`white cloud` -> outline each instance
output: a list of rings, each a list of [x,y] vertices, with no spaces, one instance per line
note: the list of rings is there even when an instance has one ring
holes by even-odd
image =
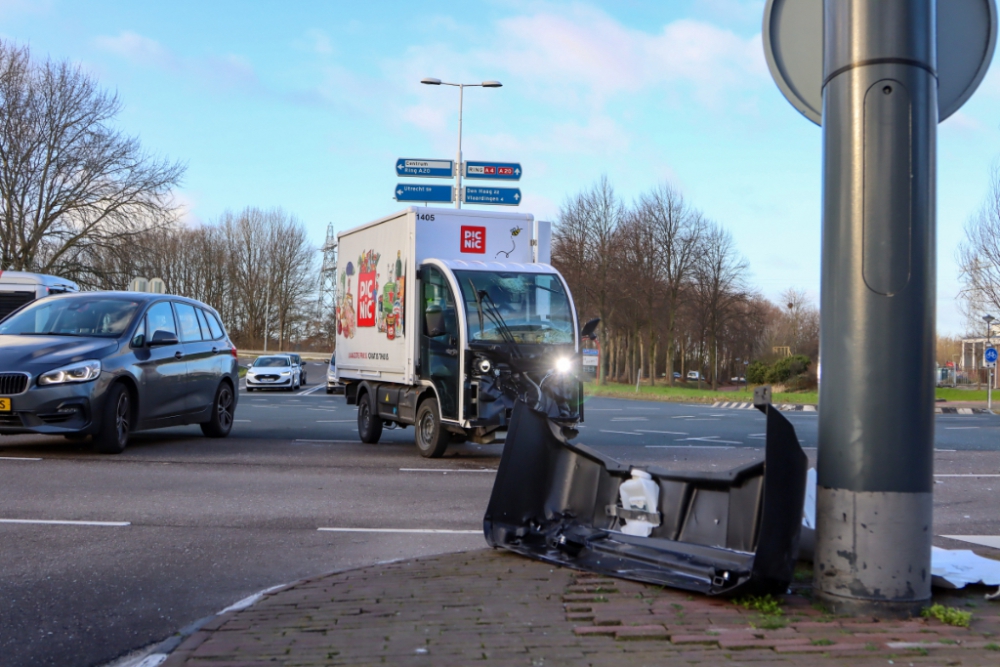
[[[172,53],[155,40],[131,31],[123,31],[117,36],[99,36],[94,39],[94,43],[99,49],[137,63],[156,66],[167,69],[176,69],[177,61]]]

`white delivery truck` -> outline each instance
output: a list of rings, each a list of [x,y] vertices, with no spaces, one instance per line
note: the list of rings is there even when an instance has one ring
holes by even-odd
[[[544,389],[552,416],[569,427],[583,419],[582,386],[573,373],[579,366],[580,334],[572,296],[561,274],[549,264],[550,225],[525,214],[419,207],[412,207],[338,235],[338,286],[336,364],[337,380],[344,385],[347,403],[358,406],[358,431],[362,442],[377,443],[384,428],[415,426],[415,441],[422,456],[440,457],[449,444],[469,440],[484,445],[504,439],[515,399],[540,402]]]
[[[16,271],[0,271],[0,320],[23,305],[40,298],[53,294],[79,291],[78,285],[72,281],[56,276]]]

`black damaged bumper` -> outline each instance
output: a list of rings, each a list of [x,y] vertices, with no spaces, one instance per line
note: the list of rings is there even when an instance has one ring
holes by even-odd
[[[776,410],[767,405],[759,407],[767,416],[766,459],[723,473],[675,472],[655,467],[644,468],[659,485],[658,524],[649,537],[627,535],[616,530],[624,513],[619,501],[619,486],[630,477],[630,468],[585,446],[568,443],[559,425],[519,401],[515,407],[492,494],[484,520],[484,533],[489,544],[540,560],[594,572],[715,595],[742,593],[784,593],[792,579],[799,537],[806,481],[807,459],[789,422]]]

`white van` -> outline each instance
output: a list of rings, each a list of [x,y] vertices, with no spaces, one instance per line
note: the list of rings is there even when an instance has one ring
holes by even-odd
[[[15,271],[0,271],[0,320],[25,304],[48,295],[69,292],[79,292],[79,286],[72,281],[56,276]]]

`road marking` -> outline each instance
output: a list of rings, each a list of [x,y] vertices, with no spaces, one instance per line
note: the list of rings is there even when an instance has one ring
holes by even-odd
[[[326,532],[349,532],[372,533],[392,533],[415,534],[472,534],[483,535],[482,529],[472,530],[434,529],[414,529],[392,528],[385,529],[377,528],[350,528],[328,527],[321,527],[316,530]]]
[[[233,604],[218,612],[217,615],[221,615],[233,611],[239,611],[247,608],[251,606],[268,594],[284,587],[288,584],[278,584],[247,597]]]
[[[117,527],[130,526],[130,522],[83,521],[71,520],[40,520],[18,519],[0,519],[0,523],[19,524],[63,525],[100,526]]]
[[[318,385],[311,388],[297,393],[296,396],[305,396],[310,395],[314,393],[323,387],[323,385]]]
[[[232,421],[237,422],[241,422],[248,423],[252,420],[239,419],[235,419]]]
[[[683,438],[678,441],[693,441],[716,442],[726,444],[738,444],[742,445],[744,443],[742,441],[738,441],[720,440],[719,437],[721,436],[703,436],[699,437],[695,437]]]
[[[353,441],[340,440],[324,439],[296,439],[295,442],[321,443],[352,443]]]
[[[945,427],[945,430],[961,430],[980,429],[980,427],[978,426],[959,426],[957,427]]]
[[[358,420],[354,419],[348,419],[344,420],[317,420],[316,423],[354,423]]]
[[[12,457],[0,456],[0,460],[28,461],[39,461],[44,460],[41,458],[17,457]]]
[[[401,468],[398,470],[405,472],[427,472],[442,473],[455,472],[478,473],[493,473],[497,472],[497,469],[439,469],[413,468]]]
[[[934,477],[951,477],[958,478],[969,477],[973,478],[978,477],[982,477],[993,478],[1000,477],[1000,474],[976,474],[934,474]]]
[[[935,450],[933,451],[940,452],[956,452],[956,450],[952,449],[941,449],[935,448]]]
[[[594,411],[624,411],[620,408],[597,408],[585,407],[585,410],[589,412]]]
[[[672,448],[691,449],[696,448],[719,449],[726,449],[724,450],[734,449],[734,447],[726,446],[698,445],[647,445],[646,448]]]
[[[747,437],[750,438],[758,439],[761,438],[766,438],[766,433],[761,433],[757,434],[751,434]]]
[[[676,416],[670,417],[673,419],[689,419],[695,417],[695,415],[683,415],[681,416]]]
[[[645,417],[618,417],[616,418],[611,418],[611,422],[635,422],[640,421],[644,422],[649,420]]]
[[[942,535],[942,537],[966,542],[977,545],[1000,549],[1000,535]]]
[[[677,435],[689,435],[685,432],[680,432],[657,430],[646,430],[636,429],[637,432],[642,433],[660,434]]]
[[[601,429],[600,432],[603,433],[616,434],[620,434],[636,436],[640,436],[643,434],[639,433],[630,431],[629,432],[623,431],[609,430],[605,430]]]

